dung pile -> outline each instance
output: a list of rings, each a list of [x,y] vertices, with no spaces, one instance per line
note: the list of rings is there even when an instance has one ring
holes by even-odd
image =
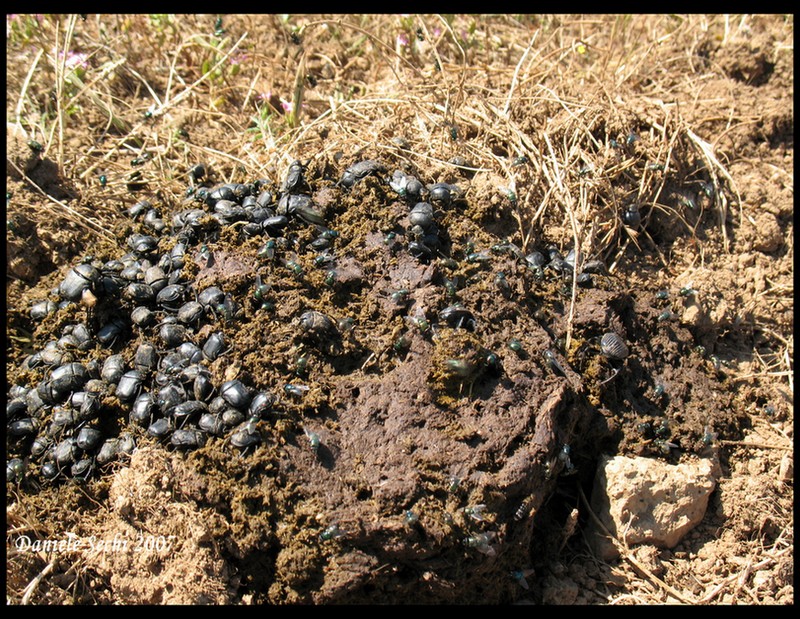
[[[689,381],[705,385],[705,373],[680,367],[694,346],[689,332],[660,318],[660,299],[636,300],[596,261],[547,241],[525,251],[507,239],[515,233],[510,216],[490,234],[482,224],[486,206],[473,204],[466,178],[423,184],[421,174],[366,159],[337,173],[333,164],[292,164],[280,184],[264,178],[247,183],[208,184],[205,165],[193,166],[185,203],[170,206],[171,217],[142,200],[129,209],[132,227],[117,255],[89,256],[67,271],[57,288],[30,309],[40,346],[10,378],[7,413],[7,479],[32,492],[48,484],[91,483],[144,444],[161,443],[209,478],[189,493],[200,503],[225,513],[246,493],[257,493],[260,509],[231,515],[231,533],[258,519],[263,536],[232,542],[231,556],[246,574],[256,552],[268,547],[270,581],[254,587],[265,599],[320,602],[384,601],[412,593],[418,602],[511,600],[521,590],[519,578],[508,577],[488,590],[486,575],[519,573],[527,568],[538,515],[557,488],[592,478],[593,464],[604,442],[619,440],[620,424],[638,428],[622,440],[644,452],[667,456],[704,448],[697,418],[713,424],[713,405],[700,403],[695,418],[669,422],[665,410],[671,397],[702,398],[681,388]],[[632,396],[638,406],[616,417],[608,409]]]

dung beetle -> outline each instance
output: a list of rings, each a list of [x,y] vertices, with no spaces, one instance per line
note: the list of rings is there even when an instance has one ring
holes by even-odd
[[[168,283],[168,277],[162,266],[154,265],[145,270],[144,275],[144,283],[148,284],[152,288],[154,292],[159,293]]]
[[[20,458],[13,458],[7,462],[7,482],[14,483],[18,483],[24,478],[25,472],[25,463]]]
[[[122,375],[119,380],[116,391],[116,395],[119,400],[123,402],[129,402],[134,400],[141,390],[144,378],[141,372],[137,370],[130,370]]]
[[[221,303],[224,300],[225,294],[219,287],[212,286],[201,291],[196,300],[201,303],[205,307],[214,307]]]
[[[211,380],[210,373],[205,373],[201,372],[193,379],[192,391],[195,398],[200,401],[206,401],[210,398],[214,391],[214,386]]]
[[[31,307],[30,314],[31,318],[36,321],[41,320],[48,315],[57,311],[58,307],[56,303],[50,300],[44,300],[36,303]]]
[[[251,419],[240,425],[231,435],[230,439],[232,445],[243,450],[256,445],[260,443],[262,439],[255,420]]]
[[[159,291],[156,296],[156,301],[158,305],[164,309],[171,310],[176,310],[182,304],[185,291],[185,287],[180,284],[172,284],[166,286]]]
[[[158,246],[158,241],[153,235],[137,234],[139,233],[130,235],[127,239],[127,243],[136,255],[143,256],[154,252]]]
[[[202,414],[198,422],[198,427],[203,431],[214,436],[220,436],[225,433],[226,426],[220,415],[209,412]]]
[[[57,368],[51,373],[50,382],[50,388],[53,394],[58,398],[62,397],[71,392],[76,391],[85,384],[89,377],[86,367],[79,363],[78,362],[68,363]]]
[[[256,198],[256,206],[263,208],[267,208],[271,204],[273,200],[273,196],[272,192],[267,189],[263,189]]]
[[[156,401],[161,411],[166,415],[170,415],[173,408],[186,401],[186,391],[184,387],[181,383],[177,382],[169,382],[159,389],[156,396]]]
[[[245,415],[243,412],[233,408],[227,407],[221,397],[219,399],[225,407],[222,411],[218,413],[224,425],[228,428],[232,428],[237,426],[245,420]]]
[[[226,351],[227,347],[226,338],[222,332],[215,332],[209,336],[202,348],[202,353],[205,358],[210,361],[214,361]]]
[[[600,342],[601,352],[607,357],[611,359],[620,360],[625,359],[629,354],[629,349],[627,345],[621,337],[615,333],[609,332],[603,335]]]
[[[33,441],[31,445],[31,454],[34,458],[38,458],[44,455],[52,446],[52,439],[46,435],[44,436],[37,436]]]
[[[461,191],[458,186],[440,182],[428,186],[429,198],[432,202],[436,202],[446,206],[450,204],[461,195]]]
[[[18,397],[10,400],[7,404],[7,411],[6,416],[8,420],[11,420],[23,416],[27,411],[27,405],[24,399]]]
[[[286,215],[276,215],[265,218],[260,224],[263,233],[265,233],[271,237],[277,237],[282,234],[282,230],[288,226],[289,220]]]
[[[156,294],[152,287],[142,282],[131,282],[122,290],[122,298],[136,305],[144,305],[149,306],[153,304],[156,298]]]
[[[276,215],[283,216],[296,215],[308,223],[316,225],[324,226],[325,222],[324,218],[313,206],[313,202],[311,196],[304,194],[285,194],[280,198],[276,211]]]
[[[635,204],[628,205],[623,214],[623,220],[627,226],[633,229],[638,228],[641,224],[641,215],[638,208],[639,207]]]
[[[250,402],[249,411],[251,417],[263,417],[264,413],[268,412],[277,402],[277,397],[272,393],[264,391],[260,391],[254,395]]]
[[[103,437],[102,433],[99,429],[89,426],[85,426],[77,433],[76,442],[77,447],[84,451],[91,451],[100,445]]]
[[[390,188],[400,196],[412,200],[416,200],[420,199],[423,189],[422,183],[412,175],[407,175],[400,170],[395,170],[392,177],[389,181]]]
[[[146,426],[152,423],[154,417],[157,413],[159,408],[152,393],[148,392],[143,392],[137,396],[131,408],[130,417],[130,422],[136,425]]]
[[[149,435],[159,439],[166,437],[172,430],[172,425],[169,418],[164,417],[155,421],[147,427],[147,432]]]
[[[471,331],[475,328],[475,319],[472,313],[459,303],[457,303],[446,308],[439,313],[440,320],[446,323],[453,328],[464,328]]]
[[[34,435],[37,431],[37,425],[36,420],[29,418],[18,419],[7,424],[7,431],[10,436],[20,437]]]
[[[237,198],[233,186],[226,184],[214,188],[214,189],[209,192],[206,201],[206,205],[213,207],[220,201],[225,200],[231,202],[235,202]]]
[[[432,205],[425,202],[418,202],[412,209],[409,215],[409,221],[412,226],[419,226],[425,230],[429,229],[434,223],[434,214]]]
[[[168,348],[176,348],[184,342],[187,336],[187,330],[183,325],[175,323],[163,323],[159,330],[159,336],[164,344]]]
[[[116,438],[111,438],[103,442],[96,456],[96,462],[100,465],[104,465],[115,459],[120,454],[120,440]]]
[[[128,326],[122,317],[118,316],[115,316],[106,324],[97,331],[96,337],[99,343],[105,347],[111,347],[123,333],[127,330]]]
[[[245,220],[246,218],[246,212],[236,201],[223,199],[216,202],[213,208],[213,217],[221,223],[225,225]]]
[[[202,351],[199,346],[188,340],[177,347],[176,352],[180,355],[190,364],[199,363],[203,357]]]
[[[73,464],[70,469],[70,473],[73,478],[76,479],[85,481],[90,477],[94,470],[94,458],[82,458]]]
[[[528,265],[533,268],[544,268],[547,264],[548,261],[544,254],[538,251],[535,251],[524,257]]]
[[[61,441],[56,447],[54,453],[56,462],[60,465],[71,465],[76,459],[80,453],[80,450],[77,445],[75,439],[70,437]]]
[[[71,269],[63,281],[59,285],[59,293],[62,298],[70,301],[77,302],[81,300],[86,291],[94,293],[101,278],[101,272],[91,264],[81,263]]]
[[[246,385],[236,378],[225,382],[220,388],[220,394],[227,404],[237,409],[244,409],[250,404],[251,396],[250,391]]]
[[[281,188],[281,191],[285,193],[292,193],[307,184],[303,175],[307,167],[298,160],[296,160],[288,167],[287,175]]]
[[[207,170],[205,164],[199,163],[192,167],[189,171],[189,176],[190,180],[193,184],[205,177]]]
[[[57,346],[64,350],[76,349],[84,351],[88,350],[94,347],[94,341],[88,326],[84,323],[80,323],[73,325],[68,325],[64,328],[62,337],[57,342]]]
[[[53,481],[59,476],[60,472],[58,465],[54,461],[49,461],[42,464],[41,469],[41,474],[46,480]]]
[[[158,362],[158,354],[155,346],[149,342],[143,342],[137,347],[134,358],[134,368],[145,374],[153,371],[157,368]]]
[[[30,414],[38,417],[46,404],[42,398],[37,388],[31,388],[25,396],[25,400]]]
[[[301,315],[299,321],[304,332],[310,335],[319,337],[328,336],[336,336],[338,332],[332,320],[326,315],[314,310],[308,310]]]
[[[147,306],[137,306],[131,311],[130,315],[132,323],[138,327],[143,328],[149,327],[154,325],[156,321],[156,317],[153,311],[151,311]]]
[[[198,418],[209,410],[206,404],[197,400],[188,400],[178,404],[171,408],[170,414],[178,425],[182,426],[189,418]]]
[[[179,322],[183,323],[185,325],[192,325],[197,323],[201,319],[205,312],[203,305],[197,301],[189,301],[181,305],[176,316]]]
[[[379,172],[385,172],[386,168],[381,164],[372,160],[363,160],[355,163],[346,169],[340,181],[341,185],[348,188],[352,188],[355,183],[372,174]]]
[[[173,446],[184,448],[195,448],[203,446],[205,443],[205,437],[203,433],[198,430],[192,429],[175,429],[172,434],[170,441]]]

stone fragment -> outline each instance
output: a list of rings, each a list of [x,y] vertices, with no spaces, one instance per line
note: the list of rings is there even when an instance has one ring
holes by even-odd
[[[716,486],[716,465],[706,459],[672,465],[655,459],[622,456],[603,456],[598,466],[592,497],[592,508],[607,530],[627,546],[643,543],[651,544],[660,548],[672,548],[693,528],[701,521],[706,511],[709,496]],[[598,556],[605,561],[619,557],[619,552],[599,527],[592,523],[589,532],[589,538]]]

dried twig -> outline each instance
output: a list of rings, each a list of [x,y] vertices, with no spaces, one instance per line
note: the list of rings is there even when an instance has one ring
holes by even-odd
[[[7,158],[7,161],[17,172],[28,183],[38,192],[47,199],[66,211],[68,218],[98,234],[110,241],[115,242],[115,238],[97,223],[78,212],[65,203],[51,196],[46,192],[20,169],[13,161]]]
[[[26,587],[21,600],[21,605],[28,605],[31,597],[34,594],[40,583],[55,567],[55,559],[52,559],[40,573],[36,575]]]
[[[687,127],[685,131],[690,140],[698,147],[707,163],[707,167],[712,178],[715,190],[714,193],[720,220],[720,227],[723,238],[725,250],[729,251],[729,241],[726,228],[727,208],[727,200],[723,191],[721,191],[720,184],[717,175],[717,170],[727,180],[730,186],[736,193],[741,215],[741,199],[733,179],[725,168],[719,161],[713,151],[713,147]]]
[[[787,547],[777,553],[773,556],[768,557],[755,564],[748,563],[746,567],[740,572],[731,575],[727,577],[721,582],[716,585],[709,593],[695,602],[697,604],[707,604],[715,598],[728,586],[733,583],[742,581],[745,571],[748,574],[762,569],[777,561],[775,560],[793,550],[793,547]]]

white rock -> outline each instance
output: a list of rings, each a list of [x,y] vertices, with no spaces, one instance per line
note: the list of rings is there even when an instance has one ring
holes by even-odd
[[[706,511],[709,497],[716,485],[715,473],[719,467],[708,460],[699,460],[673,465],[655,459],[619,456],[603,456],[598,466],[592,497],[592,509],[610,533],[630,546],[645,542],[661,548],[672,548],[694,527],[701,521]],[[604,560],[618,558],[619,552],[599,527],[592,523],[589,529],[589,538],[598,556]]]

